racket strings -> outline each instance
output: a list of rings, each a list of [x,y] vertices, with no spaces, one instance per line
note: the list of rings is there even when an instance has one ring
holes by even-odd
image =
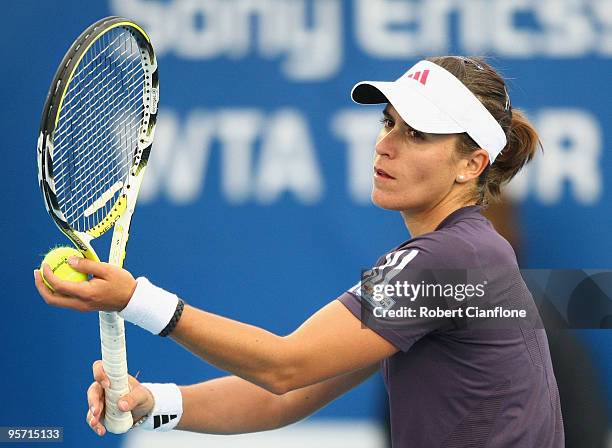
[[[89,134],[82,130],[76,133],[72,136],[73,142],[81,149],[76,152],[77,157],[83,153],[90,144],[104,137],[103,131],[106,129],[102,128],[97,128],[94,132]],[[136,109],[126,116],[124,111],[118,108],[112,116],[107,115],[112,112],[109,110],[107,114],[100,118],[116,121],[120,125],[127,121],[132,121],[140,115],[140,110]],[[61,164],[62,159],[67,153],[64,152],[53,162]],[[84,164],[82,159],[80,159],[74,164],[77,166],[83,166]],[[68,164],[62,164],[62,170],[67,169]],[[112,107],[116,105],[115,100],[108,105]],[[118,115],[125,117],[121,120],[117,119]],[[94,117],[89,116],[84,119],[86,120],[90,120]],[[58,170],[57,174],[61,174],[63,172]]]
[[[123,157],[118,153],[113,154],[110,152],[114,146],[111,144],[117,142],[111,142],[105,147],[103,156],[107,157],[110,163],[115,163],[116,170],[110,170],[105,173],[102,173],[97,182],[93,187],[93,190],[88,193],[86,189],[93,186],[84,181],[86,176],[90,175],[87,170],[82,169],[84,164],[79,165],[76,175],[72,182],[81,186],[71,191],[72,197],[78,197],[87,194],[93,197],[97,197],[107,191],[109,186],[113,185],[112,181],[116,176],[117,172],[127,178],[127,172],[131,166],[131,162],[127,157]],[[66,211],[70,217],[79,212],[81,204],[74,202],[67,206]],[[119,144],[124,146],[128,139],[123,139],[120,134],[119,139]],[[131,126],[129,130],[137,132],[138,124]],[[114,156],[116,160],[110,160]]]
[[[88,149],[93,141],[100,140],[100,146],[107,146],[109,142],[101,140],[101,134],[106,133],[108,136],[107,128],[99,126],[93,127],[94,132],[89,134],[87,140],[83,141],[83,131],[92,130],[86,127],[82,127],[81,131],[73,135],[73,144],[82,149],[83,150],[77,152],[76,157],[78,161],[76,164],[81,171],[83,166],[84,167],[88,165],[89,160],[83,157],[82,151]],[[81,118],[85,121],[89,121],[92,119],[92,115],[99,112],[99,102],[105,100],[105,98],[99,95],[92,95],[91,92],[90,85],[88,84],[89,93],[86,97],[81,108],[76,110],[78,113],[85,105],[90,111],[89,113]],[[122,109],[117,107],[117,96],[115,95],[112,102],[106,106],[108,110],[116,109],[115,114],[111,117],[108,112],[98,117],[98,123],[101,117],[112,121],[117,121],[117,116],[122,113]],[[93,78],[100,77],[100,73],[104,73],[107,81],[98,86],[98,89],[107,89],[112,81],[117,82],[117,76],[111,76],[109,77],[106,71],[99,70],[98,75]],[[112,68],[114,63],[115,68],[121,68],[125,60],[120,64],[117,65],[116,62],[111,59],[109,64],[107,64],[105,68]],[[65,126],[60,131],[64,130],[67,132],[73,129],[73,126]],[[75,114],[75,109],[72,107],[67,109],[68,113]],[[98,43],[94,50],[100,53],[100,43]],[[131,71],[124,74],[124,78],[130,75],[134,72],[134,68]],[[83,173],[79,176],[77,175],[76,180],[81,182]],[[109,52],[109,54],[114,54],[118,51],[116,47],[115,49]],[[75,191],[75,193],[82,194],[82,188]],[[56,158],[56,162],[61,162],[61,156]],[[92,98],[98,98],[98,100],[92,104]],[[125,50],[118,53],[122,55],[128,52]],[[93,61],[88,61],[87,66],[91,66]],[[116,38],[110,43],[115,44],[118,39]],[[73,122],[68,120],[62,122],[73,124]],[[107,154],[101,154],[102,157],[107,157]],[[134,91],[135,95],[138,95],[139,91]],[[82,76],[83,70],[80,70],[80,76]],[[101,59],[100,55],[98,55],[97,60]],[[70,154],[68,151],[61,154]],[[138,78],[134,83],[139,83]],[[138,114],[138,110],[133,114]],[[60,140],[63,135],[59,135]],[[138,69],[138,65],[134,66]],[[118,126],[122,126],[120,122]],[[97,59],[91,59],[94,61]]]
[[[99,170],[97,175],[92,175],[90,166],[92,162],[91,157],[85,158],[81,156],[78,162],[72,167],[77,169],[71,180],[72,185],[77,185],[77,187],[72,189],[67,203],[70,204],[65,211],[69,218],[72,220],[81,212],[83,203],[72,199],[86,195],[91,198],[97,197],[105,192],[107,188],[118,182],[117,177],[126,177],[130,162],[126,157],[122,157],[121,153],[113,150],[117,145],[117,141],[110,141],[106,140],[101,140],[93,149],[90,155],[95,152],[97,160],[105,159],[109,169]],[[94,225],[94,223],[88,222],[87,227]],[[98,220],[97,218],[89,218],[89,222],[93,219]],[[113,182],[107,181],[110,179],[115,179]],[[89,178],[90,182],[84,182]],[[103,214],[105,215],[107,210],[105,209]],[[110,169],[111,165],[114,169]],[[110,202],[109,206],[113,206]]]
[[[96,109],[100,107],[100,102],[105,99],[102,97],[98,97],[94,99],[94,103],[92,103],[90,98],[80,104],[75,104],[67,108],[66,108],[64,104],[63,113],[67,115],[84,114],[83,120],[91,119],[92,115],[95,113]],[[111,86],[117,81],[122,81],[115,78],[113,79],[107,79],[100,87],[102,90]],[[64,136],[69,130],[69,126],[62,126],[62,128],[59,127],[55,138]],[[125,73],[124,78],[132,76],[140,67],[134,66],[129,73]],[[134,84],[139,83],[139,79],[133,80]],[[117,98],[112,101],[116,102],[120,100]],[[90,88],[87,84],[84,88]],[[121,112],[118,109],[115,114]],[[84,134],[84,128],[80,134]],[[109,109],[107,113],[110,114],[111,110]],[[80,136],[77,133],[74,137]],[[87,109],[84,113],[83,109]]]
[[[128,179],[129,171],[133,164],[144,113],[143,94],[145,82],[145,71],[142,65],[139,45],[127,29],[120,27],[106,32],[87,50],[87,54],[82,58],[67,89],[54,136],[53,163],[53,175],[59,206],[70,226],[79,231],[85,231],[94,227],[107,217]]]
[[[88,94],[85,100],[75,111],[74,106],[66,108],[66,106],[70,101],[65,102],[61,119],[65,116],[78,116],[85,107],[90,111],[81,117],[81,121],[91,121],[93,117],[99,110],[101,101],[108,101],[107,97],[100,95],[93,96],[95,102],[91,104],[91,99],[92,95]],[[125,111],[116,104],[123,99],[116,95],[106,109],[108,109],[107,115],[101,118],[112,120],[116,115]],[[72,130],[72,120],[60,120],[60,124],[57,129],[55,136],[55,140],[61,140],[66,134]],[[123,83],[123,79],[119,80],[116,76],[109,76],[106,81],[97,86],[98,89],[104,90],[115,85],[111,83],[119,81]],[[82,139],[89,129],[83,126],[79,132],[71,134],[73,139]],[[141,68],[139,64],[135,64],[133,68],[123,74],[123,78],[132,77],[137,70]],[[139,84],[141,79],[135,78],[133,81],[134,85],[129,86],[131,92],[138,100],[140,92],[132,88],[135,84]],[[86,145],[92,139],[98,137],[99,133],[89,135],[87,141],[83,142],[78,142]],[[96,77],[99,77],[104,71],[101,69]],[[114,109],[114,117],[108,116]],[[91,92],[89,85],[85,85],[89,92]],[[61,156],[54,161],[61,162]],[[121,64],[115,70],[122,69]],[[99,117],[96,121],[100,122],[102,121]],[[71,100],[77,96],[74,96],[69,99]],[[134,113],[139,112],[135,109]]]
[[[100,58],[102,53],[99,49],[101,45],[101,40],[96,40],[93,45],[97,47],[97,51],[89,52],[86,55],[83,61],[85,62],[82,67],[78,68],[78,69],[73,76],[73,80],[79,80],[73,83],[69,89],[66,94],[68,95],[78,88],[81,88],[81,84],[88,78],[81,75],[95,62]],[[110,47],[114,45],[124,36],[119,35],[106,46]],[[114,50],[106,55],[106,57],[111,57],[115,52],[121,50],[117,46]]]
[[[125,57],[122,62],[113,68],[110,68],[115,75],[113,76],[104,77],[109,68],[106,70],[99,70],[95,76],[89,77],[80,70],[73,78],[81,87],[81,91],[91,92],[93,84],[99,89],[103,89],[109,85],[118,81],[123,82],[123,79],[132,77],[135,71],[141,69],[140,64],[133,64],[135,61]],[[65,113],[81,113],[81,109],[92,105],[84,101],[79,104],[70,105],[80,96],[74,94],[75,87],[71,87],[71,89],[67,92],[65,101],[62,110]],[[124,65],[132,63],[133,67],[128,70],[120,71]],[[62,129],[58,128],[57,132],[60,136],[67,128]],[[118,54],[117,57],[121,57],[126,55],[128,50]],[[104,98],[96,97],[94,100],[98,102]],[[122,79],[117,78],[120,73],[122,74]],[[87,80],[87,84],[83,85],[81,83]],[[91,100],[91,95],[88,95],[88,100]]]

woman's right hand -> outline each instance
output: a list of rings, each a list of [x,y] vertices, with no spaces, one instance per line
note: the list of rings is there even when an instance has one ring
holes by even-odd
[[[101,359],[93,362],[93,371],[94,381],[87,391],[87,397],[89,408],[86,419],[87,423],[99,436],[103,436],[107,432],[103,424],[105,399],[105,389],[110,387],[110,382],[104,371]],[[139,383],[134,376],[129,375],[128,380],[130,392],[120,398],[118,405],[119,409],[123,411],[131,411],[134,422],[135,421],[152,411],[154,406],[154,399],[150,391]]]

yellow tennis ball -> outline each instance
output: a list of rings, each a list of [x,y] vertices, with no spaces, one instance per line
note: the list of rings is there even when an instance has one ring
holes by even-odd
[[[50,284],[44,279],[43,269],[42,267],[44,263],[48,264],[55,275],[64,280],[74,282],[79,282],[86,281],[88,278],[87,274],[79,272],[70,266],[68,262],[68,258],[74,256],[84,258],[81,252],[72,247],[58,247],[51,250],[43,259],[40,270],[42,278],[45,284],[49,289],[53,290]]]

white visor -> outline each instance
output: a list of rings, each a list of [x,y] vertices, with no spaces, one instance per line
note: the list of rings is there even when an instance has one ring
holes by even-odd
[[[473,93],[456,77],[440,66],[429,61],[422,60],[409,69],[404,75],[394,82],[364,81],[354,86],[351,95],[354,102],[361,104],[374,104],[391,103],[405,122],[416,130],[427,133],[444,134],[467,133],[480,147],[488,152],[491,164],[507,144],[506,136],[500,125]]]

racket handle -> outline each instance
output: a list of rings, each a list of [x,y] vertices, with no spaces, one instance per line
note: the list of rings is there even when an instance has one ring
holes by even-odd
[[[110,388],[105,390],[105,426],[108,431],[115,434],[121,434],[126,432],[132,427],[133,423],[131,412],[124,412],[118,409],[117,404],[120,398],[129,392],[124,320],[115,312],[99,312],[100,334],[103,366],[106,374],[109,378],[111,384]]]

